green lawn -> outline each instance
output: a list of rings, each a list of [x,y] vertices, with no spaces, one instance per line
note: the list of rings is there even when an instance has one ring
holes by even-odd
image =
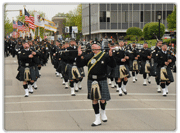
[[[151,47],[151,42],[153,47],[154,45],[155,47],[157,40],[155,39],[151,39],[153,40],[146,40],[147,44],[148,42],[148,47]],[[138,43],[143,44],[145,42],[141,40],[142,41],[135,42]],[[166,40],[166,41],[171,39],[164,39],[163,38],[163,42]],[[135,41],[128,41],[128,44],[133,42]]]

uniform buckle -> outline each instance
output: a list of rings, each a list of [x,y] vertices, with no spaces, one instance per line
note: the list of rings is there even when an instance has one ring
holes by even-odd
[[[25,63],[25,66],[29,66],[29,63]]]
[[[92,75],[92,79],[97,79],[97,75]]]

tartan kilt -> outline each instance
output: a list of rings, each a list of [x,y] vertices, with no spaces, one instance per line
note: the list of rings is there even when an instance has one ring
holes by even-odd
[[[133,60],[129,60],[129,71],[133,71]],[[138,70],[136,71],[140,71],[140,65],[139,61],[137,61],[138,65]]]
[[[64,61],[62,61],[61,72],[61,73],[63,77],[63,78],[68,80],[69,76],[68,78],[67,65]]]
[[[120,75],[120,70],[119,72],[120,66],[121,65],[116,65],[116,67],[115,67],[113,72],[112,70],[112,76],[115,78],[121,78]],[[131,77],[129,70],[129,67],[127,65],[123,65],[125,66],[127,71],[129,75],[126,77],[129,78]]]
[[[151,76],[156,76],[156,71],[158,63],[154,63],[154,65],[152,67]]]
[[[99,84],[101,96],[101,100],[104,100],[109,101],[111,99],[108,87],[107,80],[106,78],[105,80],[96,81],[99,83]],[[88,90],[88,94],[87,98],[90,99],[91,99],[91,88],[93,80],[89,80],[88,78],[87,82]]]
[[[145,74],[145,67],[146,61],[141,61],[141,67],[140,74]],[[149,61],[151,69],[150,71],[150,75],[152,72],[152,68],[153,70],[152,65],[150,62],[151,61]]]
[[[63,65],[62,61],[59,61],[59,64],[56,70],[57,72],[61,73],[62,63]]]
[[[72,69],[73,65],[69,64],[67,64],[67,72],[68,78],[69,80],[73,80],[72,71]],[[81,72],[80,68],[79,68],[76,66],[80,74],[81,76]]]
[[[40,77],[38,68],[39,67],[35,66],[35,71],[36,79],[38,79]]]
[[[81,67],[79,68],[81,76],[84,77],[85,77],[85,72],[83,67]]]
[[[115,68],[111,68],[110,66],[107,66],[107,77],[109,78],[113,78],[113,74],[112,76],[114,69]]]
[[[21,66],[17,75],[16,78],[17,79],[20,81],[24,81],[24,75],[25,69],[26,67]],[[29,67],[30,71],[30,74],[31,80],[36,80],[37,79],[36,75],[38,75],[36,73],[35,66],[31,66],[33,67]]]
[[[170,68],[171,67],[168,67],[166,68],[168,77],[170,82],[174,82],[174,80],[172,72]],[[157,67],[156,70],[156,74],[157,78],[161,81],[160,77],[160,73],[161,67]]]

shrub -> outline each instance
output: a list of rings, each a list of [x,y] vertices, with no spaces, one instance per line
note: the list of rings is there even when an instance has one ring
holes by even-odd
[[[150,22],[152,23],[148,23],[144,26],[143,31],[143,33],[145,40],[153,39],[154,38],[154,34],[158,36],[159,34],[159,23],[157,22]],[[164,34],[165,32],[165,28],[164,24],[160,23],[160,39]]]
[[[140,28],[136,27],[131,27],[127,29],[126,34],[127,35],[131,35],[142,36],[143,34],[142,30]]]

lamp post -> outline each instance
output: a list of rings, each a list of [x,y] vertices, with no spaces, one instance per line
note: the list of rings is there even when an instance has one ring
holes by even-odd
[[[161,12],[158,12],[157,18],[159,21],[159,34],[158,38],[160,41],[160,24],[161,16]]]

